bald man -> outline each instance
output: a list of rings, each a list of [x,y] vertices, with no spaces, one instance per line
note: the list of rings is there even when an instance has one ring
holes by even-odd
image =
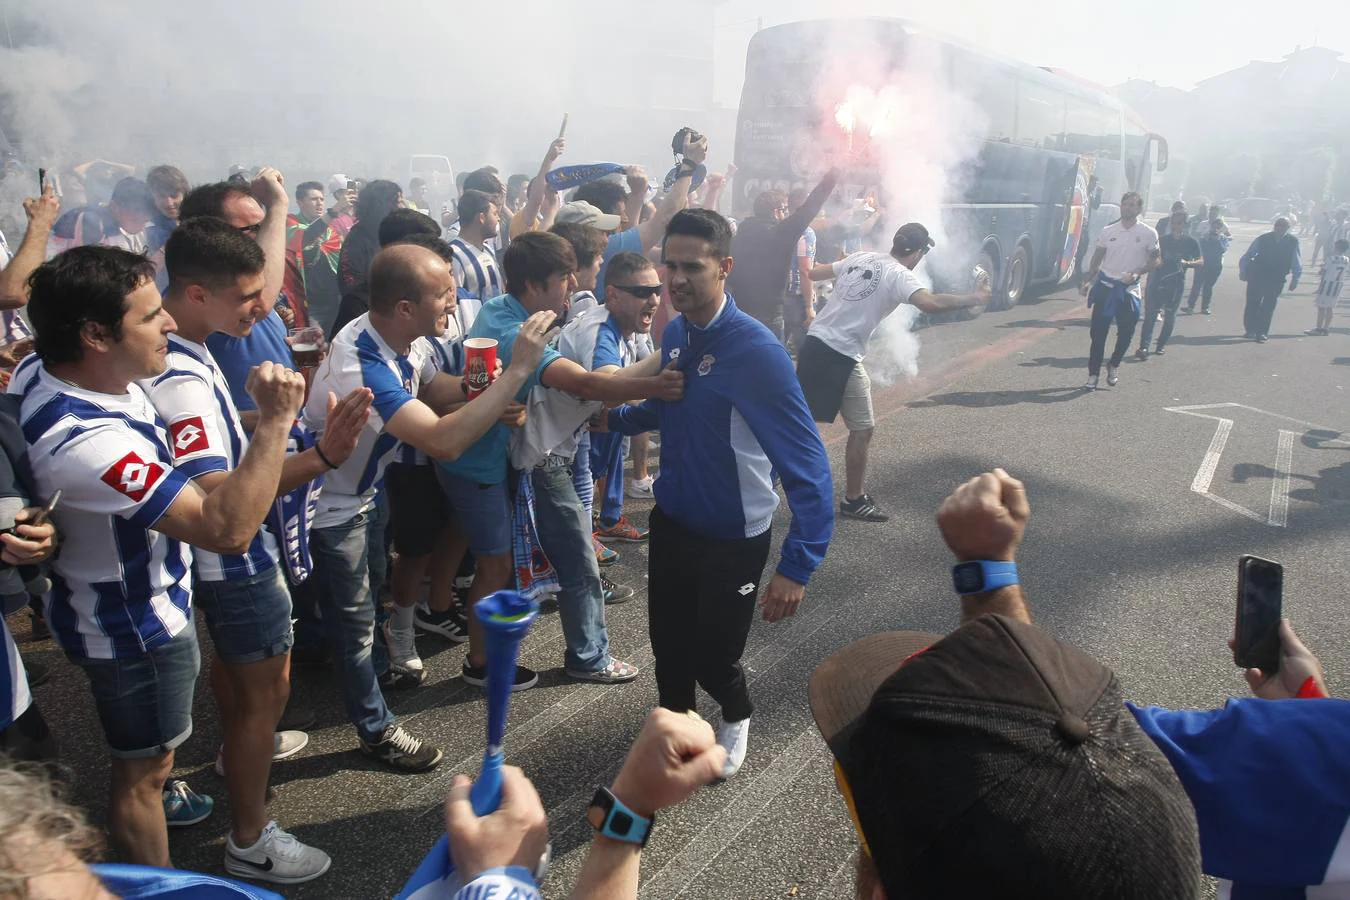
[[[541,359],[553,312],[530,316],[515,339],[511,364],[486,391],[468,404],[462,378],[438,371],[428,337],[441,335],[447,326],[447,310],[455,289],[449,265],[433,251],[415,245],[394,245],[377,253],[370,268],[370,310],[346,325],[335,336],[328,356],[317,371],[304,414],[307,426],[321,433],[326,421],[328,391],[368,387],[374,395],[371,416],[351,458],[327,473],[311,537],[320,608],[333,655],[338,664],[345,708],[357,731],[362,752],[394,770],[409,773],[425,771],[440,763],[442,752],[412,736],[397,725],[384,700],[371,659],[376,607],[368,581],[367,524],[384,471],[400,441],[439,459],[456,459],[499,421]]]

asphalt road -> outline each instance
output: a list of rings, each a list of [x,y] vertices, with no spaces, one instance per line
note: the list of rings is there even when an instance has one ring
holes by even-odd
[[[1350,620],[1344,599],[1350,514],[1350,408],[1350,297],[1341,308],[1331,337],[1308,338],[1316,277],[1281,301],[1269,344],[1241,341],[1242,290],[1235,264],[1257,227],[1240,226],[1209,317],[1182,317],[1167,356],[1124,365],[1118,388],[1083,392],[1088,342],[1086,311],[1075,293],[1052,294],[1007,311],[922,330],[921,376],[877,392],[879,423],[867,487],[895,517],[884,525],[840,520],[830,552],[795,620],[753,627],[745,657],[756,704],[748,759],[740,775],[663,814],[643,861],[643,898],[836,898],[850,896],[854,838],[806,704],[806,681],[819,660],[851,640],[881,629],[949,630],[957,621],[947,558],[932,515],[949,489],[974,474],[1000,464],[1026,481],[1034,513],[1020,565],[1038,624],[1112,665],[1137,702],[1209,707],[1245,689],[1223,643],[1232,626],[1236,558],[1248,551],[1284,562],[1286,612],[1322,659],[1333,687],[1350,684]],[[389,698],[404,725],[445,749],[445,764],[416,778],[387,774],[359,756],[333,687],[323,673],[297,672],[294,694],[321,714],[307,751],[274,767],[271,811],[283,826],[335,856],[333,870],[320,881],[284,891],[297,899],[390,897],[441,831],[441,800],[453,774],[475,772],[483,747],[484,707],[480,694],[457,678],[462,651],[430,638],[421,640],[430,675],[424,688]],[[542,670],[540,687],[515,697],[506,744],[509,758],[532,776],[549,811],[557,857],[545,891],[564,898],[583,860],[588,833],[581,816],[595,785],[612,778],[656,695],[650,672],[630,686],[575,685],[561,676],[562,639],[555,612],[543,616],[523,646],[523,661]],[[22,645],[55,673],[35,694],[51,719],[76,779],[74,800],[102,816],[108,769],[83,677],[47,643]],[[179,774],[219,803],[210,821],[171,834],[174,862],[181,867],[219,872],[228,820],[222,782],[211,769],[220,734],[205,679],[198,686],[196,733],[179,752]],[[619,656],[647,668],[644,549],[630,545],[612,575],[639,588],[635,602],[608,610],[612,647]],[[841,478],[843,432],[826,433]],[[645,522],[650,503],[631,502],[632,518]]]

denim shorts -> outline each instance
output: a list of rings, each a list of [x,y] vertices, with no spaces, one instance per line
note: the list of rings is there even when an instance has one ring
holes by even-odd
[[[452,513],[452,522],[468,538],[470,550],[477,556],[497,556],[510,554],[512,549],[511,505],[506,481],[491,485],[485,485],[450,473],[440,466],[436,466],[436,474]]]
[[[278,565],[246,579],[210,582],[194,581],[194,601],[203,614],[217,654],[226,663],[240,665],[259,662],[288,652],[294,642],[292,622],[292,602]]]
[[[196,679],[200,669],[200,654],[194,622],[190,622],[177,636],[146,653],[125,659],[73,659],[85,672],[89,680],[97,712],[113,757],[131,759],[161,756],[183,743],[192,733],[191,715]]]

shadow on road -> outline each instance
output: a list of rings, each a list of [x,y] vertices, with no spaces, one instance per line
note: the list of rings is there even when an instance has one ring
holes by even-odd
[[[1050,329],[1062,331],[1069,327],[1086,327],[1090,324],[1090,320],[1087,316],[1082,318],[1055,320],[1034,319],[1030,320],[1020,320],[1001,324],[997,327],[1005,329],[1014,329],[1033,328]]]
[[[1049,367],[1059,369],[1083,369],[1087,367],[1088,357],[1063,358],[1055,357],[1037,357],[1037,358],[1019,363],[1020,367]]]
[[[1084,388],[1077,386],[1015,391],[957,392],[935,395],[907,404],[908,408],[921,408],[947,406],[958,406],[972,408],[1007,406],[1025,403],[1040,404],[1060,403],[1073,400],[1088,393]],[[1086,365],[1086,360],[1076,361],[1075,367]]]

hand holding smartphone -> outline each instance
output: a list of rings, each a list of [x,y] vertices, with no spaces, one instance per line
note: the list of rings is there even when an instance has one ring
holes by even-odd
[[[1279,630],[1282,617],[1282,597],[1283,567],[1278,563],[1251,555],[1240,556],[1235,628],[1234,661],[1237,666],[1248,669],[1259,669],[1265,677],[1276,673],[1280,666],[1280,643]]]

